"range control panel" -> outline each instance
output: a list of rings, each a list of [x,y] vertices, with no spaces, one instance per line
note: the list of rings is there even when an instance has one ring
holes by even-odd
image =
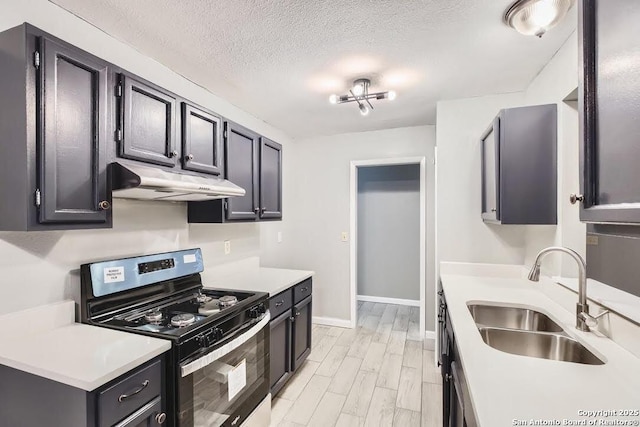
[[[201,252],[199,248],[190,249],[143,256],[104,261],[83,265],[81,269],[89,269],[92,289],[94,297],[100,297],[137,288],[202,272],[204,268]]]
[[[143,274],[173,268],[175,267],[175,262],[173,258],[168,258],[170,259],[166,259],[155,261],[142,263],[138,264],[138,270],[139,274]]]

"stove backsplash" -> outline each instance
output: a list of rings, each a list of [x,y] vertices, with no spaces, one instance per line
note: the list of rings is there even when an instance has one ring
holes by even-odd
[[[587,243],[586,247],[587,259],[587,273],[588,277],[640,297],[640,238],[640,226],[601,225],[587,224]]]
[[[109,230],[52,231],[40,232],[0,232],[0,314],[6,313],[69,299],[79,301],[80,289],[79,266],[84,263],[116,258],[198,247],[202,249],[206,269],[227,263],[260,256],[260,229],[258,224],[187,224],[186,203],[167,203],[114,199],[114,227]],[[232,253],[224,255],[224,240],[232,240]]]

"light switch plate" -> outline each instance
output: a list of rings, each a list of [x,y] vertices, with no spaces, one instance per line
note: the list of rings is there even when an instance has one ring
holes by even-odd
[[[283,232],[279,231],[277,233],[277,243],[281,243],[282,241],[282,233]]]
[[[341,235],[341,241],[343,242],[347,242],[349,237],[348,234],[348,232],[342,232]]]
[[[227,255],[231,253],[231,244],[230,240],[225,240],[224,243],[224,251],[225,255]]]

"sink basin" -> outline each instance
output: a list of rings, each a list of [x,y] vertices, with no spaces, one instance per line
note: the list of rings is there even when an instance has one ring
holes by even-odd
[[[528,331],[557,332],[563,332],[563,329],[556,323],[544,314],[534,310],[521,308],[475,304],[470,304],[468,308],[474,320],[479,327],[484,326],[490,327],[514,329]]]
[[[484,342],[488,345],[496,349],[507,353],[559,361],[563,361],[591,365],[601,365],[605,363],[603,362],[580,343],[564,335],[549,333],[541,333],[515,330],[511,329],[503,329],[480,327],[479,330]]]

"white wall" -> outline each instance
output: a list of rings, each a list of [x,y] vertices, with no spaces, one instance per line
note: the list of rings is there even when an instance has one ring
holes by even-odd
[[[481,219],[481,192],[480,137],[492,122],[500,109],[522,105],[524,98],[523,93],[514,93],[437,102],[437,111],[437,201],[437,244],[439,261],[517,264],[523,264],[526,250],[525,231],[523,226],[486,225]]]
[[[349,230],[349,220],[350,162],[354,160],[425,156],[427,160],[427,226],[427,246],[426,250],[427,266],[427,330],[433,330],[434,262],[433,252],[434,218],[434,168],[432,162],[435,143],[435,130],[433,126],[390,129],[381,131],[346,134],[295,141],[295,182],[292,196],[296,203],[284,214],[293,219],[284,230],[285,238],[281,246],[281,265],[314,270],[314,316],[350,320],[350,287],[349,242],[341,242],[341,232]]]
[[[70,298],[78,300],[80,285],[78,271],[80,264],[99,260],[194,247],[202,247],[206,267],[259,255],[259,224],[241,224],[187,225],[186,220],[186,207],[185,203],[143,202],[114,199],[114,227],[110,230],[54,231],[40,232],[0,232],[0,268],[2,275],[0,282],[0,314]],[[224,255],[224,240],[232,240],[232,254]]]
[[[364,167],[358,168],[357,223],[357,295],[414,300],[420,301],[420,164],[406,165]]]
[[[0,232],[0,313],[4,313],[56,301],[76,295],[79,288],[77,270],[81,263],[102,259],[194,247],[202,247],[206,266],[261,255],[261,237],[269,238],[270,234],[261,232],[262,224],[187,225],[185,203],[134,202],[116,200],[113,207],[114,225],[113,230],[57,231],[24,233],[16,232]],[[0,0],[0,31],[16,26],[26,21],[56,36],[139,75],[283,144],[285,160],[283,174],[287,179],[291,179],[289,168],[291,140],[282,132],[196,85],[162,65],[46,0]],[[228,239],[232,240],[232,253],[225,257],[222,242]],[[284,184],[284,201],[288,204],[290,185]],[[263,228],[286,226],[286,218],[283,222],[268,224]],[[11,143],[0,138],[0,145]]]
[[[558,226],[527,226],[525,264],[529,265],[533,264],[537,252],[545,247],[555,245],[568,246],[586,257],[586,226],[579,221],[579,205],[570,205],[569,200],[570,193],[579,193],[579,127],[577,103],[563,101],[578,85],[578,44],[577,33],[574,32],[540,73],[536,77],[528,87],[525,93],[525,101],[527,105],[554,103],[558,105]],[[543,266],[547,274],[577,277],[575,262],[568,257],[554,254],[548,257]]]
[[[562,102],[578,85],[577,34],[573,33],[549,62],[522,93],[497,95],[439,102],[437,109],[437,139],[438,143],[437,188],[438,254],[440,261],[480,262],[531,265],[538,251],[546,246],[561,245],[570,247],[585,255],[585,225],[579,222],[578,207],[568,203],[569,193],[578,192],[579,186],[578,112],[576,103]],[[524,105],[534,105],[556,103],[558,107],[558,226],[509,226],[487,225],[482,222],[480,215],[481,192],[480,187],[480,157],[479,138],[500,109]],[[559,255],[551,255],[545,262],[543,268],[547,274],[561,274],[572,277],[576,275],[576,269],[570,259],[561,259]]]

